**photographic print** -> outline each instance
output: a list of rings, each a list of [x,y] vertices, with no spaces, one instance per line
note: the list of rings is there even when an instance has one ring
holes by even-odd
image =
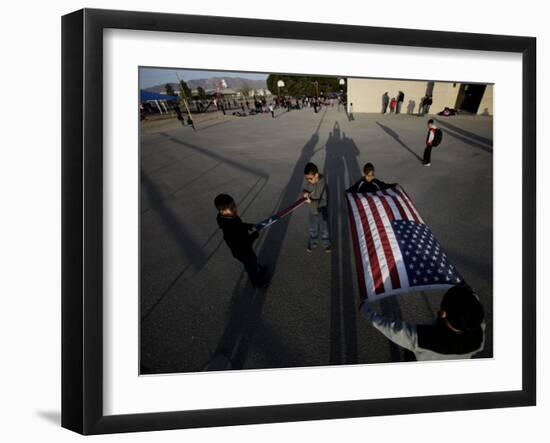
[[[62,425],[83,435],[525,406],[536,404],[536,38],[526,37],[142,12],[83,9],[62,17],[62,168],[63,172]],[[513,321],[521,328],[495,327]],[[495,110],[494,88],[502,99]],[[498,139],[498,156],[493,156],[493,141]]]
[[[493,357],[493,85],[472,82],[345,77],[310,74],[213,71],[158,67],[139,67],[139,83],[140,239],[140,375],[229,370],[253,370]]]

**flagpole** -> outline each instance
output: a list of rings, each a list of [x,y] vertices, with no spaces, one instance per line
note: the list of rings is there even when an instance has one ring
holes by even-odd
[[[187,111],[189,120],[192,122],[193,129],[195,129],[195,128],[191,114],[190,110],[188,106],[187,100],[185,92],[182,87],[181,82],[181,80],[177,71],[176,70],[176,75],[180,84],[180,92],[182,96],[185,107]]]

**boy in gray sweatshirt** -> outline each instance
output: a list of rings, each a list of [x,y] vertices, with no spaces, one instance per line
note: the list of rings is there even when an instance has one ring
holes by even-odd
[[[309,205],[309,238],[307,248],[307,252],[311,252],[318,244],[319,234],[326,253],[331,251],[331,245],[328,221],[328,189],[325,178],[322,174],[320,174],[316,165],[312,163],[308,163],[304,169],[305,181],[303,191],[306,201]]]

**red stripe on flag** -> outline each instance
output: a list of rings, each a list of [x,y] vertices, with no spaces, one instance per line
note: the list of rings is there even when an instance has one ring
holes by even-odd
[[[393,203],[396,207],[400,214],[402,220],[407,220],[408,218],[406,214],[406,213],[398,199],[391,195],[388,191],[384,190],[385,191],[382,191]]]
[[[369,257],[369,261],[374,281],[375,293],[378,294],[384,292],[384,286],[377,255],[376,252],[376,247],[370,230],[366,213],[360,198],[357,194],[353,194],[360,216],[362,227],[365,235]],[[364,195],[364,198],[368,199],[368,196]]]
[[[386,260],[388,266],[393,289],[397,289],[401,287],[401,285],[391,245],[388,238],[385,228],[377,207],[373,199],[367,196],[366,198],[374,218]]]
[[[275,216],[279,217],[283,217],[287,214],[295,209],[307,200],[303,197],[302,197],[288,207],[282,210],[275,214]]]
[[[394,190],[401,198],[407,207],[410,213],[411,213],[414,220],[414,221],[419,222],[419,220],[416,214],[417,214],[415,210],[411,207],[408,200],[400,191],[397,187]]]
[[[388,218],[390,222],[394,220],[394,217],[393,212],[390,206],[385,197],[385,195],[381,196],[378,196],[384,208]]]
[[[412,206],[414,208],[415,212],[419,219],[421,218],[419,213],[414,203],[414,202],[409,196],[406,191],[402,188],[400,188],[404,195],[405,195]],[[420,219],[419,221],[421,221]]]
[[[357,232],[357,226],[350,202],[348,198],[346,198],[349,213],[353,244],[356,261],[356,265],[358,276],[359,281],[359,285],[360,299],[362,300],[367,298],[367,292],[366,287],[364,270],[362,256],[360,248],[359,243]]]

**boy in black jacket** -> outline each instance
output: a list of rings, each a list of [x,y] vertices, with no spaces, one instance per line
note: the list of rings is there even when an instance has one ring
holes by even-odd
[[[375,169],[373,163],[365,163],[363,170],[364,176],[357,182],[349,188],[348,187],[347,192],[354,193],[376,192],[377,191],[395,187],[398,183],[394,183],[388,184],[375,178]]]
[[[218,211],[217,220],[218,224],[224,235],[224,239],[231,251],[233,256],[243,264],[251,282],[254,287],[266,288],[269,284],[265,277],[265,267],[258,264],[256,255],[252,247],[253,241],[257,239],[259,235],[258,232],[248,233],[255,227],[251,224],[243,223],[239,216],[236,204],[232,197],[226,194],[220,194],[214,199],[214,204]]]

